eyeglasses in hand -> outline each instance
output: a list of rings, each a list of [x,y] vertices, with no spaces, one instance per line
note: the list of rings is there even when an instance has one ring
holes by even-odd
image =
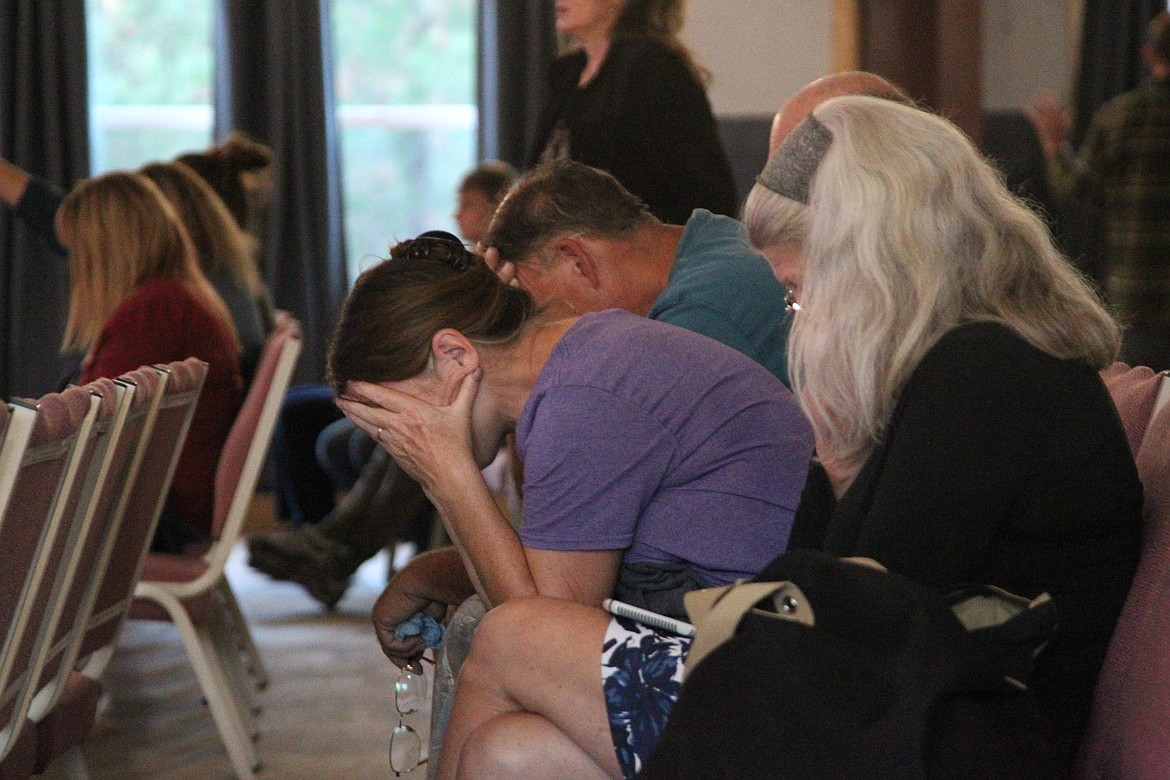
[[[400,720],[391,735],[389,750],[390,767],[396,777],[400,777],[412,771],[422,764],[426,763],[426,759],[421,758],[421,738],[415,730],[404,722],[404,716],[417,712],[425,706],[427,699],[427,684],[425,676],[420,672],[415,672],[408,666],[404,666],[400,670],[395,686],[394,695],[395,706]],[[426,661],[433,663],[430,659],[423,657]]]

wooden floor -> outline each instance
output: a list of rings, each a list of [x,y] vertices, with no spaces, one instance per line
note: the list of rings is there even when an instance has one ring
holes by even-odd
[[[257,748],[264,765],[260,780],[382,779],[390,776],[387,751],[390,731],[398,721],[391,696],[396,672],[379,650],[368,618],[371,605],[385,584],[387,559],[385,552],[365,565],[334,613],[326,613],[296,585],[275,582],[247,567],[245,549],[239,548],[229,565],[229,576],[270,672],[271,686],[262,694],[261,737]],[[181,780],[231,780],[233,772],[173,625],[131,621],[104,683],[108,696],[95,729],[83,749],[93,780],[131,780],[154,778]],[[407,716],[407,722],[421,732],[425,746],[428,711]],[[56,766],[41,777],[63,780],[65,771]],[[421,768],[409,774],[412,779],[426,776]]]

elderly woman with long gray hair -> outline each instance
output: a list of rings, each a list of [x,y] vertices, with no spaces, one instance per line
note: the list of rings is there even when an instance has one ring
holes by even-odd
[[[1005,189],[999,176],[955,125],[929,113],[876,98],[850,97],[827,101],[814,110],[770,160],[745,206],[747,229],[800,306],[788,344],[793,388],[813,425],[819,456],[803,495],[790,545],[875,559],[890,570],[944,591],[966,583],[990,584],[1029,598],[1047,591],[1056,602],[1058,630],[1038,657],[1030,685],[1051,729],[1038,749],[1057,767],[1071,763],[1087,718],[1095,681],[1134,572],[1139,552],[1141,488],[1120,420],[1098,372],[1116,359],[1120,330],[1088,284],[1057,250],[1040,218]]]

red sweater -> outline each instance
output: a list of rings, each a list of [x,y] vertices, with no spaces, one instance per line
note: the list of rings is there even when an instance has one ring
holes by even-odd
[[[219,455],[244,398],[236,344],[228,327],[177,279],[160,279],[146,283],[122,302],[103,326],[91,356],[82,371],[82,383],[101,377],[115,377],[144,365],[177,361],[193,356],[207,362],[210,368],[172,482],[171,497],[178,515],[196,532],[209,535],[212,521],[215,473]]]

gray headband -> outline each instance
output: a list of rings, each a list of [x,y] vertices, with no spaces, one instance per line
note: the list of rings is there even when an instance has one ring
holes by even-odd
[[[759,184],[783,196],[807,205],[809,201],[809,187],[823,157],[834,139],[831,132],[810,113],[805,120],[792,131],[769,159],[760,175],[756,179]]]

